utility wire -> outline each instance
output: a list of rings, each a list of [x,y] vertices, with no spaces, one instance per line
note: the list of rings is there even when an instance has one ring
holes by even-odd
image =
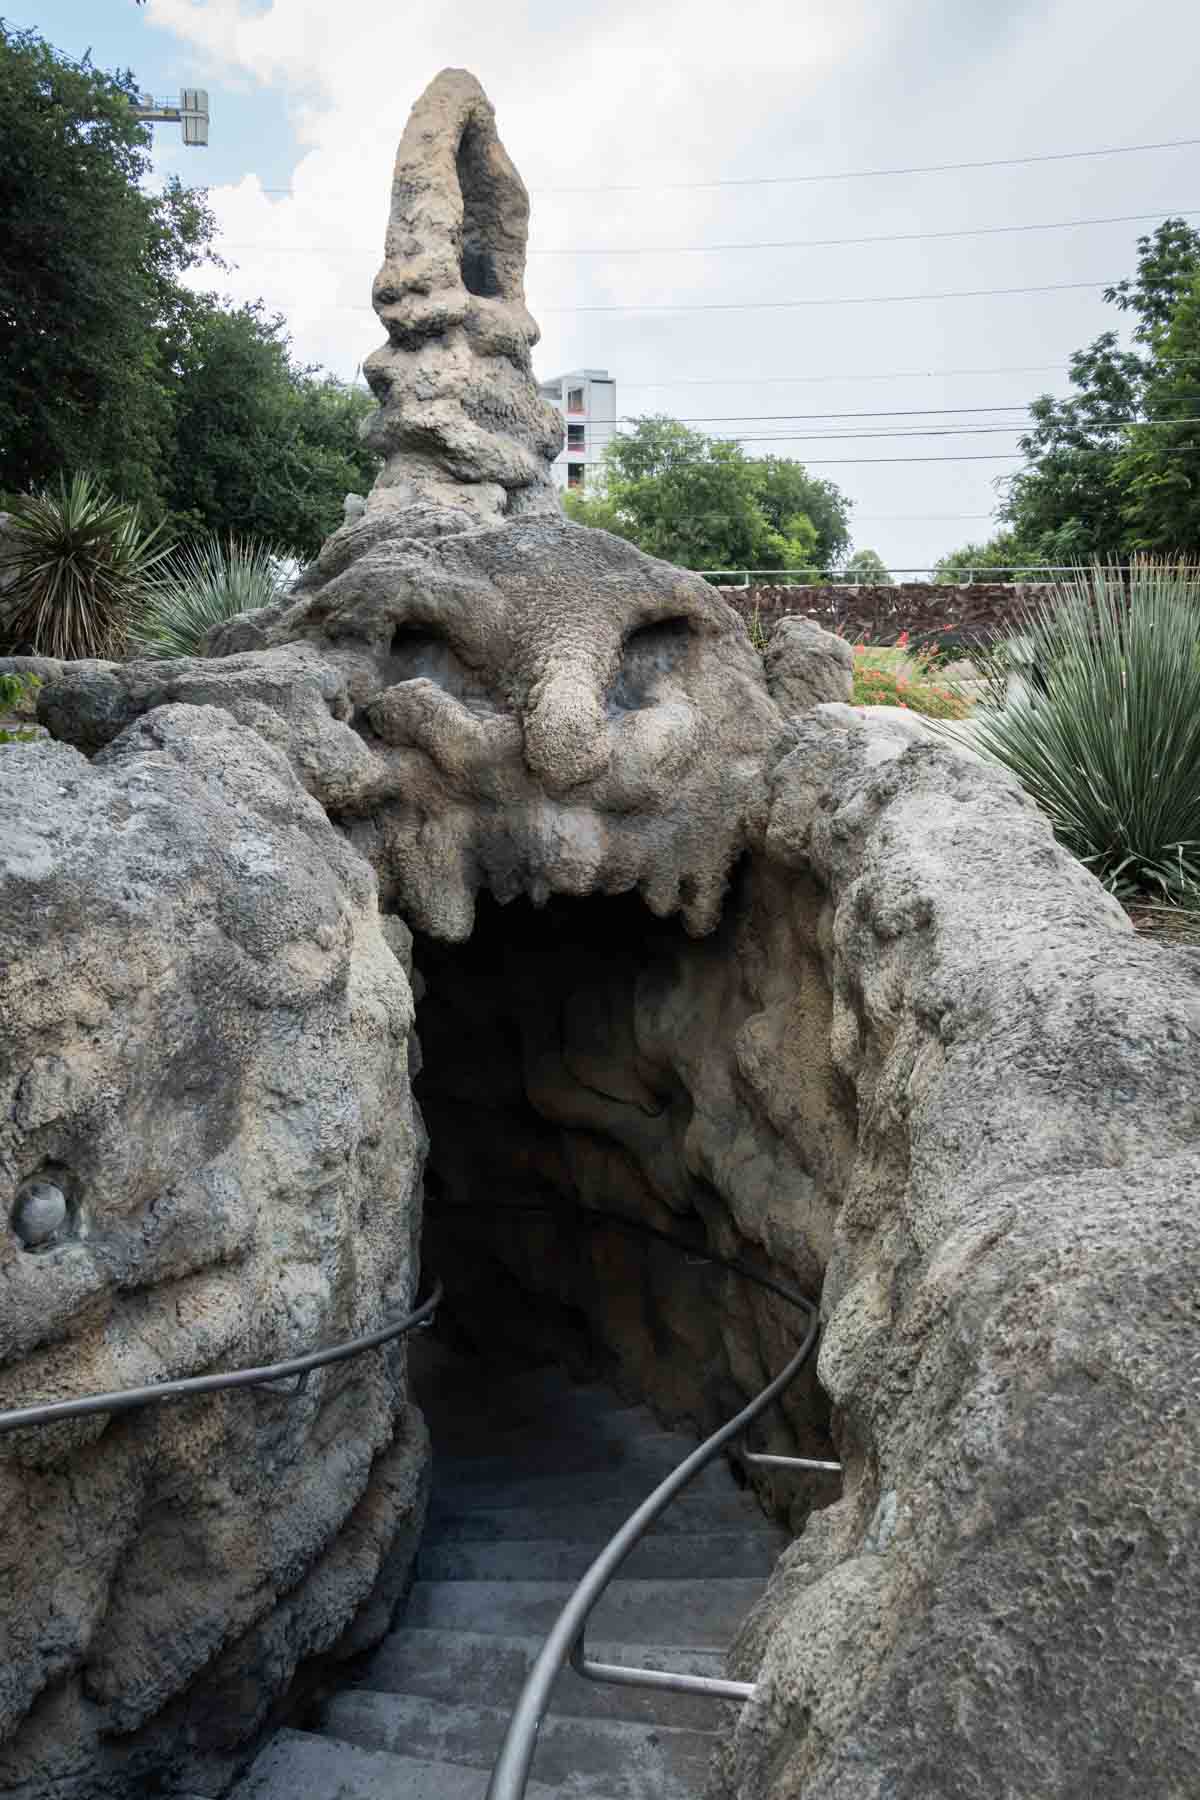
[[[906,426],[824,431],[799,430],[786,432],[733,434],[734,441],[765,441],[785,438],[789,441],[824,438],[842,441],[882,437],[943,437],[957,435],[974,435],[1011,434],[1029,429],[1025,421],[1001,424],[967,424],[955,426],[919,427]],[[1184,416],[1155,419],[1142,418],[1099,421],[1087,428],[1091,436],[1105,431],[1135,427],[1162,427],[1200,425],[1200,416]],[[629,425],[630,421],[594,421],[587,428],[594,434],[602,432],[618,433]]]
[[[1010,225],[822,239],[732,242],[723,244],[594,248],[529,248],[529,256],[578,256],[583,257],[643,255],[708,254],[802,248],[808,249],[906,243],[1145,222],[1156,220],[1200,216],[1200,209],[1160,209],[1147,213]],[[266,254],[366,256],[379,255],[378,247],[323,245],[266,245],[256,241],[222,240],[223,250],[259,250]]]
[[[843,180],[872,179],[1034,164],[1190,147],[1200,143],[1200,138],[1191,137],[1151,143],[1102,147],[1095,149],[959,162],[947,164],[844,171],[758,178],[720,178],[700,181],[541,187],[530,190],[537,193],[576,193],[685,191],[732,187],[794,185]],[[263,188],[264,193],[289,195],[296,191],[290,188]]]
[[[566,306],[544,306],[538,309],[542,315],[647,312],[661,313],[762,310],[786,310],[811,307],[917,302],[986,297],[1027,295],[1061,291],[1093,290],[1117,284],[1111,280],[1096,278],[1092,280],[997,288],[889,295],[816,297],[782,301],[711,303],[633,303]],[[372,306],[341,304],[329,307],[331,311],[362,313],[375,311]],[[1190,285],[1191,278],[1180,278],[1177,284],[1182,288]]]
[[[947,379],[964,377],[1063,372],[1064,362],[1052,364],[941,370],[914,370],[867,373],[853,372],[798,376],[736,376],[697,378],[682,377],[650,382],[620,381],[622,391],[641,391],[688,386],[814,385],[845,381],[860,383],[905,380]]]

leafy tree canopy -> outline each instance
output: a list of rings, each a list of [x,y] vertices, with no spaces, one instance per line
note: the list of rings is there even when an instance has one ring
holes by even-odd
[[[845,575],[848,580],[863,584],[886,585],[894,585],[890,572],[877,552],[870,548],[863,548],[850,557],[845,567]]]
[[[1027,465],[1011,480],[1000,515],[1006,528],[991,546],[970,545],[942,560],[939,570],[950,571],[955,563],[982,569],[994,549],[993,566],[1067,563],[1094,558],[1117,558],[1138,550],[1194,553],[1200,546],[1200,435],[1186,420],[1200,415],[1200,233],[1178,218],[1167,218],[1152,234],[1139,238],[1137,274],[1105,290],[1105,299],[1131,318],[1132,329],[1127,346],[1112,329],[1072,356],[1068,365],[1072,392],[1063,400],[1045,394],[1031,404],[1032,428],[1020,441]],[[1167,426],[1147,421],[1180,420]]]
[[[294,362],[282,321],[258,305],[235,308],[183,278],[203,266],[225,267],[213,249],[216,226],[205,194],[172,180],[160,194],[147,193],[150,137],[131,110],[137,87],[130,72],[107,73],[63,57],[36,34],[0,22],[0,336],[0,492],[27,493],[87,471],[122,502],[138,503],[145,517],[180,532],[200,528],[260,536],[299,556],[310,556],[340,519],[344,493],[369,486],[378,464],[358,439],[358,426],[371,405],[368,395]]]
[[[606,450],[603,482],[593,494],[568,493],[566,510],[577,522],[603,528],[632,540],[648,553],[693,569],[820,569],[838,561],[849,543],[849,501],[833,484],[812,478],[801,464],[782,457],[748,458],[739,445],[696,432],[663,415],[632,420],[633,430],[615,437]]]

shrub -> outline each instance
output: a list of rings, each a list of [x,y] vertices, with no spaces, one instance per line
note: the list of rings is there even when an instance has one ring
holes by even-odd
[[[854,644],[854,659],[852,703],[856,705],[887,705],[898,706],[936,719],[961,719],[970,711],[970,701],[937,678],[935,672],[937,645],[931,645],[919,651],[909,648],[907,633],[902,633],[895,647],[872,648],[864,639]]]
[[[211,535],[180,547],[151,584],[146,602],[133,627],[132,640],[136,653],[151,657],[198,656],[206,634],[216,625],[244,612],[257,610],[278,598],[284,587],[283,559],[270,547],[252,539]]]
[[[0,558],[11,583],[3,597],[3,633],[12,644],[29,644],[34,653],[60,659],[116,657],[124,649],[130,617],[142,596],[151,573],[167,553],[159,526],[144,528],[137,509],[109,495],[88,474],[78,474],[54,493],[47,491],[19,498],[12,506]]]
[[[1174,902],[1200,900],[1200,567],[1144,560],[1134,565],[1128,577],[1099,566],[1058,584],[1045,602],[1027,609],[1020,627],[1040,682],[1028,699],[976,711],[976,746],[1011,771],[1048,815],[1059,838],[1118,896],[1150,890]]]
[[[18,716],[29,716],[31,705],[41,684],[40,679],[35,675],[0,673],[0,713],[9,711]],[[42,734],[35,728],[19,728],[11,731],[0,726],[0,746],[15,743],[33,741]]]

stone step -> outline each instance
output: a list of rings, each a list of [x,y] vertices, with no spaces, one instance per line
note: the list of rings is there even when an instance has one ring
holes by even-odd
[[[390,1634],[373,1654],[358,1683],[370,1690],[405,1693],[467,1704],[513,1706],[544,1637],[463,1632],[403,1626]],[[735,1703],[713,1701],[700,1696],[672,1694],[588,1681],[566,1668],[554,1688],[550,1711],[557,1717],[606,1717],[708,1730],[726,1728],[736,1711]],[[589,1636],[588,1649],[594,1659],[623,1665],[718,1677],[725,1674],[723,1654],[680,1646],[613,1643]]]
[[[522,1478],[532,1465],[555,1475],[605,1472],[625,1467],[667,1474],[697,1447],[695,1438],[654,1430],[628,1438],[608,1439],[595,1435],[583,1440],[564,1441],[546,1438],[516,1443],[496,1452],[465,1456],[441,1456],[434,1444],[433,1481],[438,1489],[454,1490],[497,1486]]]
[[[595,1636],[634,1642],[653,1642],[656,1638],[693,1646],[725,1650],[745,1614],[762,1594],[762,1580],[716,1577],[704,1580],[613,1580],[593,1614]],[[575,1587],[570,1581],[417,1581],[411,1591],[402,1623],[406,1625],[509,1635],[526,1635],[548,1631]]]
[[[485,1800],[488,1775],[477,1768],[435,1762],[367,1749],[323,1735],[283,1729],[275,1734],[227,1800]],[[562,1800],[563,1789],[534,1781],[526,1789],[527,1800]]]
[[[433,1418],[426,1412],[435,1451],[441,1461],[510,1455],[535,1464],[548,1448],[627,1443],[662,1433],[663,1427],[646,1408],[630,1408],[583,1418],[530,1419],[518,1414],[509,1419],[493,1414],[485,1416]],[[695,1442],[686,1432],[678,1434],[687,1442]]]
[[[447,1498],[432,1508],[425,1541],[430,1544],[456,1542],[495,1542],[511,1539],[554,1538],[563,1541],[603,1544],[618,1530],[633,1508],[621,1499],[588,1501],[586,1496],[579,1502],[546,1506],[530,1505],[505,1507],[488,1504],[459,1508]],[[687,1535],[693,1532],[770,1527],[753,1495],[728,1482],[722,1493],[700,1492],[690,1486],[670,1504],[651,1527],[650,1536]]]
[[[560,1718],[550,1714],[542,1721],[534,1767],[538,1781],[576,1797],[606,1796],[608,1800],[692,1800],[703,1791],[715,1733],[600,1718]],[[340,1694],[327,1704],[323,1725],[327,1732],[367,1749],[388,1751],[416,1759],[467,1766],[486,1772],[491,1770],[510,1720],[504,1707],[441,1702],[418,1696],[358,1689]]]
[[[461,1513],[481,1506],[490,1509],[520,1506],[567,1506],[603,1501],[626,1501],[631,1512],[681,1459],[656,1467],[652,1462],[640,1467],[636,1462],[606,1470],[563,1475],[545,1467],[526,1475],[512,1473],[507,1480],[442,1483],[435,1478],[431,1501],[432,1514]],[[726,1464],[720,1461],[703,1467],[690,1483],[687,1491],[709,1495],[726,1494],[734,1484]]]
[[[625,1578],[705,1579],[712,1575],[767,1578],[789,1538],[763,1521],[760,1530],[646,1536],[621,1567]],[[419,1555],[418,1577],[438,1581],[469,1580],[503,1581],[529,1579],[577,1581],[586,1571],[601,1545],[597,1543],[563,1541],[555,1539],[505,1540],[495,1543],[448,1542],[424,1544]]]

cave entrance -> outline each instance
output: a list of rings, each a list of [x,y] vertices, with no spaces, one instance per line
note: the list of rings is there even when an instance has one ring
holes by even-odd
[[[577,1379],[603,1380],[630,1401],[647,1402],[664,1421],[706,1434],[730,1417],[786,1363],[804,1329],[797,1310],[710,1261],[706,1253],[745,1258],[766,1273],[815,1296],[819,1274],[781,1266],[739,1232],[729,1200],[703,1171],[695,1137],[697,1033],[711,1036],[714,1005],[731,1036],[738,1023],[736,996],[712,995],[734,962],[722,929],[706,940],[690,940],[677,922],[656,920],[633,895],[500,904],[481,894],[472,937],[452,945],[416,934],[414,945],[421,1066],[414,1085],[429,1133],[423,1262],[447,1287],[439,1334],[445,1343],[496,1368],[562,1362]],[[811,1364],[759,1428],[756,1447],[809,1456],[830,1455],[828,1408]],[[621,1217],[669,1233],[683,1249],[620,1228]],[[781,1484],[779,1506],[794,1506],[798,1483]],[[829,1499],[818,1481],[809,1498]]]

